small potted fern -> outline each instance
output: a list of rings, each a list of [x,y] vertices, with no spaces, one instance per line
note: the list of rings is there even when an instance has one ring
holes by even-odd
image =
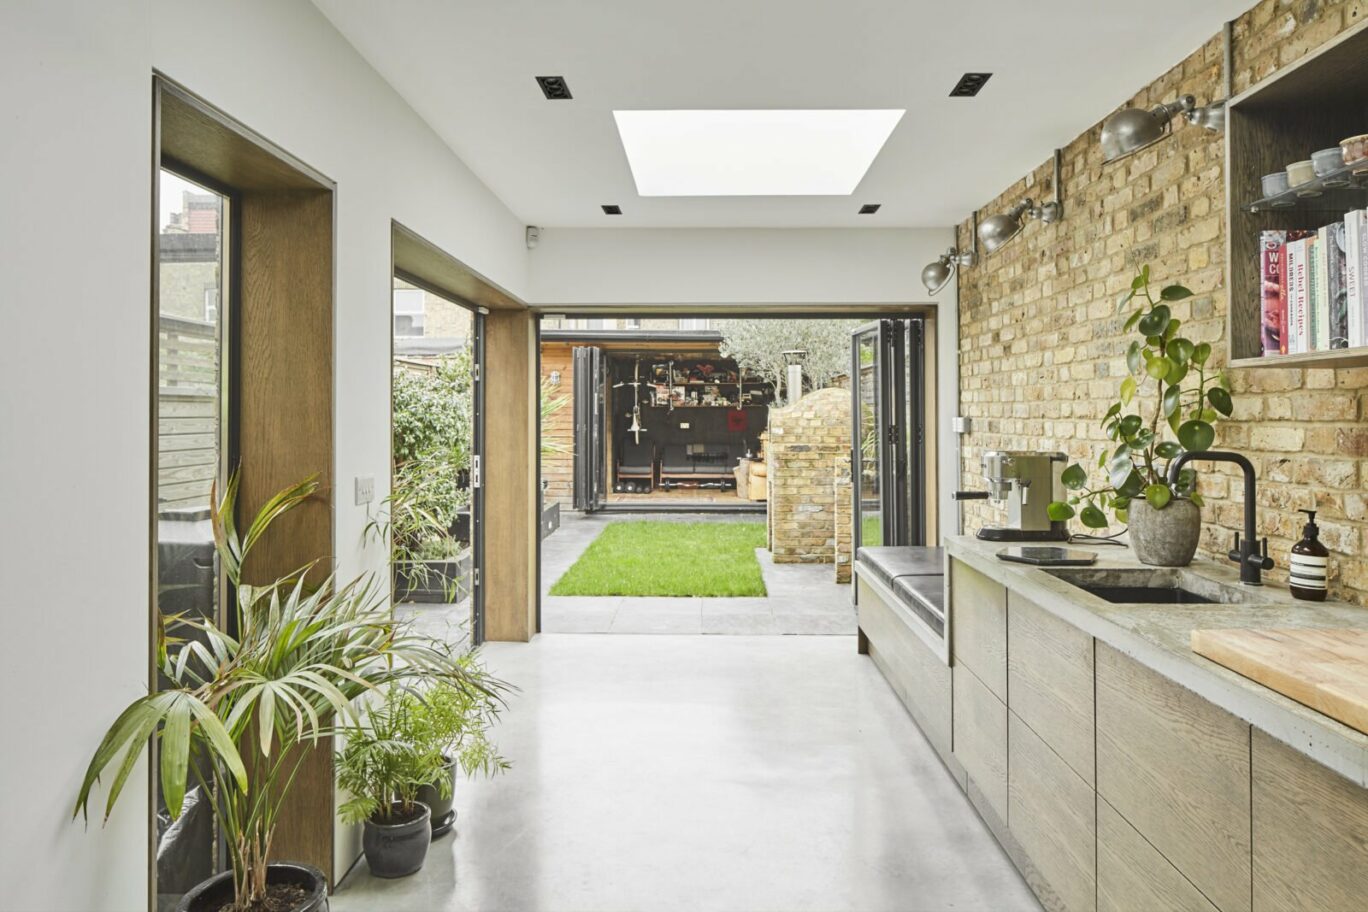
[[[1065,521],[1076,516],[1089,528],[1100,529],[1109,526],[1108,511],[1120,522],[1129,524],[1130,543],[1140,562],[1160,566],[1187,566],[1196,552],[1200,531],[1202,498],[1196,491],[1196,472],[1185,467],[1171,484],[1167,466],[1182,453],[1207,451],[1214,442],[1216,421],[1231,415],[1234,406],[1226,377],[1209,366],[1213,348],[1206,342],[1196,343],[1179,334],[1182,322],[1172,316],[1171,304],[1192,297],[1190,289],[1174,283],[1161,289],[1157,297],[1151,293],[1149,265],[1142,267],[1119,306],[1133,308],[1123,328],[1138,335],[1126,348],[1127,375],[1121,380],[1118,397],[1100,421],[1108,438],[1116,445],[1100,452],[1095,465],[1106,474],[1105,483],[1090,486],[1087,469],[1077,462],[1064,470],[1061,481],[1072,492],[1066,501],[1052,502],[1047,510],[1052,521]]]

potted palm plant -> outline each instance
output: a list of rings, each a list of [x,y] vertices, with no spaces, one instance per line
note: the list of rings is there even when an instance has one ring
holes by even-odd
[[[1077,515],[1085,526],[1100,529],[1109,525],[1107,510],[1129,527],[1131,546],[1142,563],[1163,566],[1185,566],[1193,559],[1199,540],[1202,499],[1196,488],[1196,473],[1182,468],[1175,483],[1169,483],[1168,465],[1182,453],[1208,451],[1214,440],[1216,422],[1234,411],[1227,378],[1208,364],[1213,349],[1208,342],[1195,343],[1180,334],[1181,321],[1172,316],[1171,304],[1192,297],[1190,289],[1174,283],[1161,289],[1157,297],[1150,291],[1150,268],[1146,265],[1140,270],[1119,306],[1133,308],[1123,329],[1137,334],[1126,349],[1127,374],[1120,382],[1118,400],[1112,403],[1100,422],[1113,444],[1099,454],[1096,465],[1106,473],[1106,482],[1092,487],[1086,469],[1076,462],[1065,469],[1060,480],[1072,493],[1067,500],[1049,504],[1049,518],[1061,522]]]
[[[327,909],[326,881],[315,867],[270,862],[273,837],[296,773],[311,751],[336,730],[337,720],[357,720],[354,700],[367,693],[411,681],[439,681],[493,695],[503,686],[477,669],[461,665],[448,644],[413,632],[406,623],[394,621],[380,589],[369,574],[342,584],[329,575],[314,586],[306,581],[312,564],[266,586],[243,583],[242,567],[273,521],[311,496],[319,486],[314,478],[286,488],[267,501],[240,536],[234,522],[239,478],[234,474],[211,511],[217,554],[235,594],[232,623],[224,629],[216,620],[174,617],[163,620],[156,647],[157,667],[169,684],[134,701],[118,716],[92,757],[78,794],[73,815],[87,815],[97,781],[113,766],[103,813],[107,820],[138,757],[154,738],[158,746],[161,792],[172,818],[180,817],[190,779],[208,796],[232,869],[202,883],[181,898],[180,912],[316,912]],[[194,631],[194,638],[176,639],[179,627]]]
[[[455,781],[458,769],[469,777],[477,774],[489,776],[504,772],[510,765],[498,752],[488,735],[502,708],[502,702],[494,695],[470,691],[439,682],[421,695],[405,694],[401,719],[402,737],[429,753],[439,756],[443,762],[439,774],[427,780],[418,792],[417,798],[432,809],[433,838],[446,834],[454,824],[457,815],[453,805]],[[478,656],[471,652],[461,657],[460,664],[472,670],[480,669]]]
[[[410,706],[399,689],[390,690],[385,700],[369,710],[365,724],[347,729],[345,747],[337,754],[338,784],[352,795],[338,810],[344,822],[363,825],[363,849],[371,874],[386,878],[406,877],[422,868],[431,839],[431,808],[417,799],[419,788],[438,777],[444,762],[440,753],[428,746],[405,738],[404,719]]]

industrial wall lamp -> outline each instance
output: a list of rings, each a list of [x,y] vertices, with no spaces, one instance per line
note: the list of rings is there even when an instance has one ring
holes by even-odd
[[[924,267],[921,273],[921,279],[929,294],[934,295],[940,292],[959,269],[973,267],[977,261],[977,240],[978,214],[976,210],[973,214],[973,227],[971,231],[974,246],[971,250],[960,252],[957,247],[951,246],[946,253],[939,256],[936,260]]]
[[[991,254],[1020,233],[1027,221],[1037,220],[1050,225],[1063,217],[1061,190],[1061,152],[1057,149],[1054,154],[1054,200],[1038,204],[1030,197],[1024,198],[1005,213],[989,217],[978,226],[977,235],[987,254]]]
[[[1184,95],[1173,101],[1149,109],[1127,108],[1114,114],[1104,122],[1100,139],[1105,162],[1110,163],[1152,145],[1171,133],[1173,119],[1180,116],[1189,123],[1220,134],[1225,128],[1225,100],[1198,107],[1194,95]]]

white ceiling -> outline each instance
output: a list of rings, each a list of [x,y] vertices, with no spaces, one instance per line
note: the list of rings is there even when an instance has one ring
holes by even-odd
[[[1222,23],[1247,8],[1251,0],[673,0],[313,0],[320,9],[513,212],[530,224],[552,227],[936,227],[958,222],[1219,31]],[[903,118],[852,197],[638,198],[613,118],[612,110],[725,108],[906,108]],[[994,73],[977,99],[949,98],[949,90],[966,70]],[[542,75],[565,76],[574,98],[548,102],[533,79]],[[862,203],[883,203],[877,216],[856,215]],[[604,216],[600,205],[621,204],[623,216]]]

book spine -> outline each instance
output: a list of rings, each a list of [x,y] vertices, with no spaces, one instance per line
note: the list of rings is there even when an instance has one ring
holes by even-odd
[[[1351,211],[1345,215],[1345,248],[1346,252],[1345,273],[1346,307],[1347,313],[1349,346],[1354,347],[1368,345],[1364,333],[1365,318],[1362,290],[1362,279],[1360,275],[1360,252],[1364,242],[1361,235],[1361,219],[1363,212]]]
[[[1283,265],[1286,231],[1270,230],[1261,232],[1261,333],[1262,353],[1266,355],[1286,353],[1286,303],[1283,282]]]
[[[1288,341],[1287,349],[1289,354],[1305,353],[1306,327],[1306,241],[1299,239],[1287,244],[1285,262],[1287,273]]]
[[[1307,239],[1307,320],[1308,324],[1307,351],[1321,351],[1326,347],[1323,343],[1328,314],[1324,290],[1324,245],[1317,234]]]
[[[1328,302],[1328,343],[1331,350],[1349,347],[1347,297],[1345,285],[1346,251],[1345,225],[1342,220],[1327,225],[1326,258],[1326,283]]]

